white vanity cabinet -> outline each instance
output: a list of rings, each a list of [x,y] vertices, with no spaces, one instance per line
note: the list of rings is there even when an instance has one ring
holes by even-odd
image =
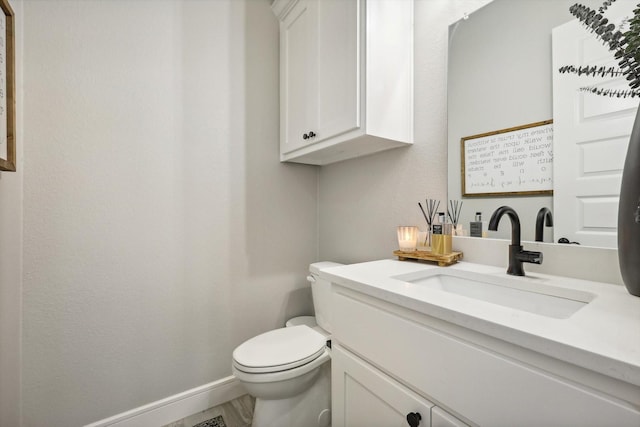
[[[323,165],[413,143],[413,0],[275,0],[272,9],[280,21],[280,155],[281,161]]]
[[[468,425],[453,416],[370,365],[340,346],[335,344],[332,354],[332,400],[333,426],[365,427],[384,426],[410,426],[406,416],[412,413],[414,418],[418,416],[420,427],[430,426],[435,427],[463,427]]]
[[[550,357],[401,306],[334,284],[332,297],[333,315],[332,403],[333,407],[333,427],[370,426],[409,426],[403,418],[408,412],[420,412],[423,417],[420,426],[463,426],[467,425],[504,426],[640,426],[640,387]]]
[[[431,413],[431,427],[468,427],[468,425],[445,411],[443,409],[438,407],[433,407]]]
[[[383,426],[400,426],[407,425],[406,416],[410,413],[419,413],[423,419],[421,426],[428,425],[428,418],[433,404],[392,379],[338,345],[334,345],[332,353],[332,400],[333,426],[342,426],[365,427],[378,425]]]

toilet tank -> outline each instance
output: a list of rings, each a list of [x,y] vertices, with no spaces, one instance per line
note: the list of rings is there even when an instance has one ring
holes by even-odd
[[[328,332],[332,332],[331,325],[332,320],[331,299],[331,282],[318,277],[319,271],[326,268],[343,265],[335,262],[318,262],[316,263],[310,264],[309,269],[310,274],[307,279],[311,282],[312,295],[316,321],[319,326]]]

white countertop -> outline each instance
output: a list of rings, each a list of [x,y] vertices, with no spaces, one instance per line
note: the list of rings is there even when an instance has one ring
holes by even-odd
[[[425,263],[391,260],[381,260],[323,269],[319,276],[342,286],[452,323],[594,371],[635,385],[640,387],[640,298],[630,295],[623,286],[529,272],[525,277],[508,276],[505,268],[462,262],[449,267],[439,267]],[[393,278],[395,276],[433,269],[453,269],[513,280],[516,285],[533,283],[587,292],[595,295],[594,299],[568,318],[560,319],[527,312],[439,290]]]

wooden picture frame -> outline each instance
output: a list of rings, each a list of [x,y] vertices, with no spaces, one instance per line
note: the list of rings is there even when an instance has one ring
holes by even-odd
[[[463,197],[487,197],[549,195],[553,195],[553,119],[470,136],[461,138],[460,156],[461,160],[461,193]]]
[[[16,109],[15,104],[16,100],[15,85],[15,40],[14,33],[15,29],[14,12],[9,4],[8,0],[0,0],[0,8],[3,12],[0,15],[0,171],[16,172],[16,118],[15,113]]]

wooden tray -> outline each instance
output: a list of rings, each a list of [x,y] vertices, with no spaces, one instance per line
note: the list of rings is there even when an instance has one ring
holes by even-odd
[[[462,259],[463,256],[463,252],[451,252],[450,254],[442,255],[434,254],[429,251],[418,251],[406,252],[397,250],[392,253],[397,256],[400,261],[409,260],[409,259],[414,260],[428,261],[437,262],[439,266],[448,266],[453,264]]]

